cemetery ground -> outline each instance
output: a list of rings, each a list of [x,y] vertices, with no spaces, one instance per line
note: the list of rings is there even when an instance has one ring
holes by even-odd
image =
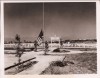
[[[96,74],[97,72],[97,56],[96,49],[85,49],[87,48],[81,49],[77,49],[73,48],[75,49],[65,49],[58,51],[60,50],[56,51],[48,51],[46,56],[45,54],[44,56],[44,51],[39,49],[37,52],[32,51],[28,52],[24,52],[24,53],[21,58],[23,62],[25,60],[26,60],[30,58],[36,57],[37,58],[31,61],[35,61],[37,62],[30,67],[29,68],[22,71],[18,73],[17,74],[16,72],[11,69],[10,71],[5,71],[5,74],[9,75],[14,74],[16,73],[16,75],[32,75],[36,74],[41,75],[50,75],[55,74],[53,75],[60,74],[58,75],[67,74]],[[14,54],[5,54],[5,67],[7,67],[14,64],[16,61],[17,63],[17,59]]]

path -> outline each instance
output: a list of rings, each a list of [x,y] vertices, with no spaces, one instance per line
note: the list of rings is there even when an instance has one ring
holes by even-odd
[[[45,70],[50,64],[50,62],[60,60],[62,60],[64,57],[65,56],[60,54],[72,54],[83,53],[83,51],[76,51],[70,50],[70,52],[64,53],[55,53],[51,52],[47,53],[51,55],[43,55],[43,54],[42,50],[41,52],[33,52],[34,54],[33,55],[37,58],[34,60],[39,62],[38,63],[34,65],[30,68],[19,73],[17,74],[19,75],[26,74],[24,75],[30,74],[28,75],[37,74],[41,74],[41,72]],[[29,53],[28,57],[30,55]],[[31,55],[32,55],[33,54],[31,54]],[[57,56],[57,54],[58,54],[58,55]]]
[[[24,75],[30,74],[28,75],[37,74],[42,74],[40,73],[46,69],[44,68],[47,68],[50,64],[50,62],[58,60],[62,60],[64,56],[55,56],[43,55],[43,52],[40,53],[39,51],[40,54],[39,54],[33,56],[37,56],[36,57],[35,61],[38,61],[38,63],[34,65],[30,68],[19,73],[17,74],[19,75],[21,75],[26,74]]]

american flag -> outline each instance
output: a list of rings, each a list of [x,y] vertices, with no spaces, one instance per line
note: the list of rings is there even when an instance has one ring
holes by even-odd
[[[39,46],[43,41],[43,32],[42,29],[37,39],[37,42]]]

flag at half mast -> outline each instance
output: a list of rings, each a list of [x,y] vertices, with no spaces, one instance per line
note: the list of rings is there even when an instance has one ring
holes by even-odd
[[[42,43],[43,43],[43,31],[41,29],[41,33],[40,31],[38,38],[37,39],[38,46],[39,45]]]

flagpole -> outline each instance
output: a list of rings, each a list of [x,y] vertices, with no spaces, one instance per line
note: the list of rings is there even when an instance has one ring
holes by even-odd
[[[44,1],[43,3],[43,47],[45,50],[45,45],[44,34],[45,36],[44,31]]]

